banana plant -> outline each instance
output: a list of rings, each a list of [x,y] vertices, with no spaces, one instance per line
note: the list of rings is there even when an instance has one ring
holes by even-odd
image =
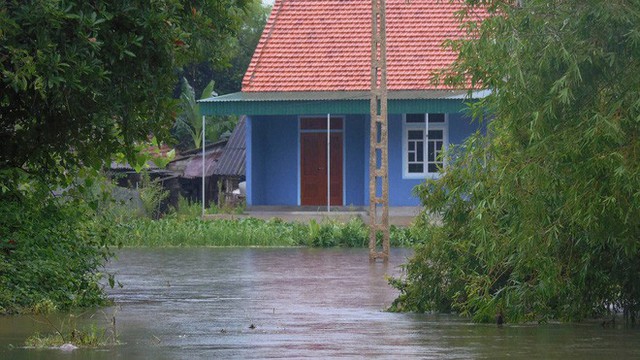
[[[175,127],[179,129],[185,129],[191,136],[195,148],[201,148],[202,130],[202,119],[200,113],[199,105],[196,100],[194,89],[184,77],[182,79],[182,88],[180,98],[180,107],[182,111],[177,117]],[[215,94],[213,89],[216,82],[212,81],[205,87],[200,98],[208,98]]]

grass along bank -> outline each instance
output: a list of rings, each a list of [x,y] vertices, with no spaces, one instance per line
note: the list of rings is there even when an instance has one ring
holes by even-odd
[[[154,211],[160,208],[160,203],[166,196],[157,184],[149,183],[141,189],[141,198],[148,200],[143,209],[136,209],[125,204],[113,203],[103,209],[103,213],[111,222],[116,244],[126,247],[197,247],[201,246],[218,247],[277,247],[298,246],[321,247],[368,247],[369,239],[369,228],[359,217],[346,222],[341,222],[333,220],[311,221],[307,224],[295,222],[287,222],[277,218],[269,220],[251,218],[233,219],[208,219],[204,221],[201,217],[201,205],[180,197],[177,208],[172,208],[159,219],[154,219]],[[410,229],[392,226],[390,237],[391,247],[406,247],[414,245],[421,236]],[[243,214],[244,206],[219,208],[215,205],[205,210],[209,214]],[[144,196],[148,192],[154,196]]]
[[[324,221],[320,223],[313,221],[308,224],[286,222],[276,219],[268,221],[250,218],[237,220],[227,220],[221,219],[209,220],[172,214],[160,219],[136,218],[117,224],[115,230],[117,241],[126,247],[196,247],[201,246],[238,247],[247,246],[270,247],[295,246],[324,247],[368,247],[368,228],[362,220],[354,219],[346,223],[340,223],[332,221]],[[391,227],[391,247],[407,247],[415,243],[408,228]]]

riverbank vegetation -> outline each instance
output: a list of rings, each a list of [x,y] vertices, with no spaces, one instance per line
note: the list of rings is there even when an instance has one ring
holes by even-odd
[[[396,310],[457,312],[479,321],[495,321],[496,315],[509,322],[560,320],[576,321],[621,312],[631,322],[636,321],[640,308],[640,113],[640,2],[633,0],[606,2],[591,0],[552,1],[525,0],[512,7],[511,2],[468,0],[468,14],[473,14],[477,4],[489,5],[496,13],[479,26],[468,25],[474,39],[448,43],[460,55],[451,72],[441,75],[440,80],[449,85],[468,81],[493,90],[492,94],[470,106],[477,121],[489,118],[486,133],[473,135],[462,147],[451,150],[448,171],[438,180],[428,181],[417,189],[426,211],[443,214],[442,226],[421,226],[427,240],[417,247],[415,257],[406,265],[407,277],[391,281],[402,293],[393,306]]]
[[[310,223],[286,222],[279,219],[264,220],[252,218],[222,219],[201,219],[201,205],[180,199],[178,209],[173,209],[158,220],[134,209],[114,204],[105,211],[111,219],[116,243],[126,247],[192,247],[203,246],[222,247],[255,246],[270,247],[293,246],[326,247],[368,247],[368,226],[359,218],[354,218],[346,223],[328,220],[320,222],[312,221]],[[415,242],[410,229],[392,226],[391,231],[391,245],[398,247],[412,246]],[[207,213],[212,214],[222,213],[240,215],[243,211],[243,206],[221,209],[214,206],[207,208]],[[142,193],[148,190],[156,193],[151,184],[148,188],[141,188]]]

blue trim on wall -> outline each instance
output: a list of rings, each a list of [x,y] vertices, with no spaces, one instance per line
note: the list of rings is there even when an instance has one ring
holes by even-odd
[[[343,136],[342,138],[343,142],[342,147],[343,151],[342,162],[342,178],[343,190],[342,194],[343,206],[347,204],[347,200],[346,196],[347,192],[347,183],[346,179],[347,169],[346,155],[347,151],[346,147],[347,141],[346,141],[348,134],[346,122],[346,118],[343,118]]]
[[[364,174],[362,187],[363,195],[363,203],[365,206],[369,206],[369,168],[370,134],[370,116],[366,114],[364,121],[364,127],[363,131],[365,135],[364,134],[363,140],[364,144],[362,154],[363,158],[364,170]]]
[[[389,121],[389,206],[415,206],[419,205],[419,199],[412,195],[412,191],[415,186],[425,181],[420,179],[403,179],[402,160],[403,162],[402,145],[403,138],[402,125],[403,118],[401,114],[389,114]]]
[[[265,160],[263,159],[264,155],[263,151],[261,151],[261,146],[260,135],[264,126],[263,122],[259,121],[258,117],[252,117],[250,131],[251,129],[251,146],[252,166],[251,164],[252,172],[252,179],[251,183],[252,187],[252,205],[260,205],[263,201],[263,192],[264,184],[263,186],[264,166]]]

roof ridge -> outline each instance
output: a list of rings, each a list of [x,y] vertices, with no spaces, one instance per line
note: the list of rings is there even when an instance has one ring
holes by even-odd
[[[249,87],[254,78],[255,72],[259,64],[262,57],[263,51],[272,35],[278,18],[284,5],[287,0],[276,0],[266,26],[269,26],[266,37],[262,35],[253,55],[247,71],[243,79],[242,88]]]

